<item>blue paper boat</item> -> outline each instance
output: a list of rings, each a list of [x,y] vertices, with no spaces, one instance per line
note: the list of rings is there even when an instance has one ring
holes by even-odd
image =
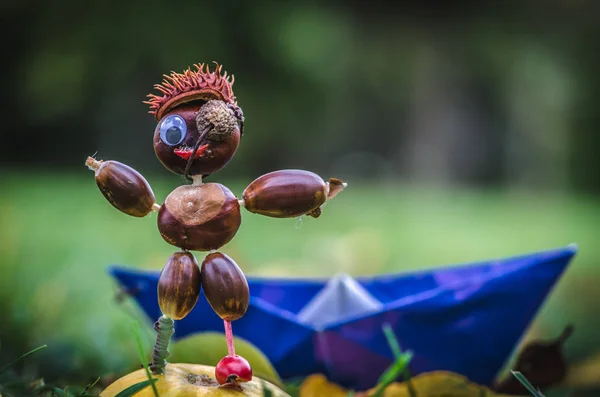
[[[575,244],[563,248],[508,258],[408,273],[353,279],[342,274],[328,280],[248,278],[251,297],[246,315],[233,323],[234,334],[254,344],[268,357],[283,379],[305,376],[315,373],[325,374],[330,380],[347,387],[361,390],[374,386],[382,372],[392,363],[393,356],[382,328],[387,323],[392,327],[402,349],[414,353],[409,369],[415,374],[435,370],[447,370],[459,373],[480,384],[490,385],[507,360],[545,299],[577,251]],[[157,302],[157,286],[159,271],[147,272],[121,267],[111,267],[110,272],[126,290],[135,291],[134,298],[151,320],[155,321],[161,314]],[[202,295],[193,310],[185,319],[176,322],[175,338],[206,331],[223,332],[223,323]]]

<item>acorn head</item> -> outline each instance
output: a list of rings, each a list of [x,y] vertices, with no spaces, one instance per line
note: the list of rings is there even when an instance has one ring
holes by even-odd
[[[243,130],[243,112],[237,104],[232,88],[234,78],[229,79],[226,72],[222,75],[220,65],[212,72],[202,64],[196,66],[196,72],[188,68],[183,74],[172,72],[162,83],[155,86],[163,95],[149,95],[150,113],[154,115],[158,122],[154,134],[154,147],[156,155],[162,164],[173,173],[185,175],[187,170],[188,175],[209,175],[223,168],[231,159],[237,150]]]

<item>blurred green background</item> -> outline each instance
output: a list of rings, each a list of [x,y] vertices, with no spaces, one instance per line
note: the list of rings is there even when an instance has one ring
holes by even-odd
[[[0,29],[6,39],[0,69],[3,129],[0,147],[0,365],[42,343],[50,347],[27,360],[21,369],[53,382],[84,383],[100,376],[115,376],[139,365],[130,328],[132,317],[143,318],[131,302],[117,303],[115,285],[106,273],[106,265],[121,264],[159,271],[173,250],[158,234],[155,214],[139,220],[119,213],[104,200],[84,162],[88,155],[125,162],[146,176],[160,201],[184,180],[162,168],[152,150],[155,122],[142,102],[165,72],[180,71],[195,63],[218,61],[235,79],[234,91],[246,117],[245,135],[237,155],[226,168],[208,179],[226,184],[238,195],[251,180],[274,169],[299,168],[346,180],[349,188],[326,206],[320,219],[280,220],[244,213],[240,233],[222,250],[235,258],[248,275],[321,276],[343,271],[356,275],[406,270],[501,257],[577,243],[580,251],[531,328],[528,338],[557,336],[567,322],[575,323],[575,333],[566,348],[572,368],[596,369],[600,385],[600,290],[600,244],[600,133],[600,57],[597,48],[600,37],[600,3],[592,0],[499,2],[452,1],[240,2],[54,2],[6,0],[0,7]],[[582,381],[576,387],[583,388],[594,382]]]

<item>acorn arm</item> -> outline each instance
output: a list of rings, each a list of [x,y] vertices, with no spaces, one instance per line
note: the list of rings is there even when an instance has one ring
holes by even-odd
[[[116,161],[107,161],[97,160],[92,157],[87,157],[85,164],[89,169],[95,172],[95,178],[97,186],[103,195],[111,205],[123,213],[136,217],[144,217],[152,211],[158,212],[160,205],[156,203],[154,194],[147,180],[138,172],[134,169],[126,165]]]
[[[276,218],[291,218],[306,215],[316,218],[321,215],[321,206],[327,201],[331,200],[348,185],[337,178],[330,178],[327,183],[319,176],[311,172],[303,170],[279,170],[261,176],[248,185],[244,191],[240,203],[250,212]]]

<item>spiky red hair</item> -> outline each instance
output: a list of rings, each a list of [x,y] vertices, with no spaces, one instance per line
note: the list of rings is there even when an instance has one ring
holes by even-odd
[[[222,66],[215,62],[215,71],[211,72],[207,64],[204,72],[205,64],[195,64],[196,71],[192,71],[189,67],[182,74],[172,71],[170,75],[164,75],[163,83],[154,85],[154,88],[161,92],[162,96],[151,94],[148,95],[149,100],[143,102],[150,105],[150,113],[159,121],[166,112],[180,104],[196,100],[209,100],[216,99],[231,103],[236,104],[236,99],[233,93],[232,86],[234,82],[234,75],[228,77],[226,72],[221,75]]]

